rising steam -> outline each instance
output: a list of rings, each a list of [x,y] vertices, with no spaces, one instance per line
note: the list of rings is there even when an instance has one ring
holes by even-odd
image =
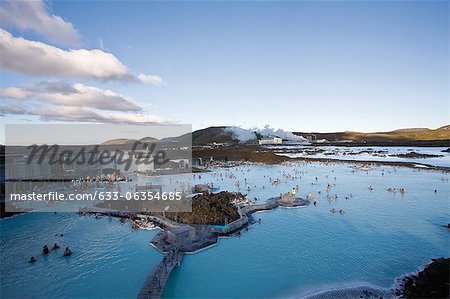
[[[303,142],[301,143],[308,141],[304,137],[295,135],[291,132],[287,132],[281,129],[275,130],[268,125],[266,125],[263,129],[257,128],[244,129],[239,127],[231,126],[233,127],[227,127],[223,130],[228,133],[231,133],[233,137],[241,142],[245,143],[246,142],[254,141],[258,138],[254,132],[256,132],[264,137],[272,137],[276,136],[281,138],[285,141],[296,142]]]

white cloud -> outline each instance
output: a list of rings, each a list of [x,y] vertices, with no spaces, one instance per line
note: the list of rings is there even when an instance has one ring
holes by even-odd
[[[143,83],[149,83],[157,85],[162,84],[164,81],[158,76],[151,75],[147,75],[140,73],[137,77],[139,81],[140,81]]]
[[[8,87],[10,88],[1,89],[0,92],[0,98],[7,98],[20,100],[24,100],[30,97],[31,93],[21,88],[13,87]]]
[[[126,111],[141,111],[143,108],[139,105],[121,95],[108,90],[99,89],[95,87],[87,86],[78,83],[73,85],[74,93],[44,93],[39,95],[38,99],[54,104],[60,105],[77,106],[82,106],[105,110]]]
[[[40,42],[32,41],[19,37],[15,37],[5,30],[0,28],[0,68],[4,70],[15,72],[27,75],[43,76],[70,77],[92,79],[127,81],[134,81],[146,83],[158,84],[162,82],[161,78],[156,76],[140,74],[136,76],[130,73],[126,66],[119,61],[114,55],[105,52],[101,50],[88,50],[84,49],[72,50],[65,50]]]
[[[142,106],[136,103],[131,99],[125,97],[110,90],[106,90],[84,85],[79,83],[72,85],[68,83],[59,81],[42,81],[31,85],[20,87],[11,87],[0,90],[0,98],[22,100],[34,100],[41,101],[57,105],[68,106],[78,106],[103,110],[120,111],[142,111]]]
[[[30,111],[30,114],[37,116],[40,116],[42,120],[53,121],[64,121],[87,122],[91,122],[96,120],[100,116],[96,112],[91,110],[87,110],[81,107],[65,106],[59,106],[57,107],[41,107],[35,108]]]
[[[0,29],[0,62],[3,69],[30,75],[45,75],[67,77],[80,77],[100,79],[119,79],[130,76],[126,67],[115,57],[111,54],[98,50],[87,50],[83,49],[66,51],[40,42],[31,41],[21,38],[14,37],[7,31]]]
[[[14,103],[2,102],[0,105],[0,116],[13,115],[19,115],[28,114],[27,108],[26,106],[22,104]]]
[[[171,121],[156,115],[147,114],[144,110],[144,106],[126,97],[112,91],[84,85],[79,83],[72,85],[66,82],[58,81],[42,81],[33,84],[21,87],[11,87],[0,89],[0,116],[13,115],[20,115],[35,116],[45,121],[84,122],[107,123],[146,124],[159,123],[161,124],[172,123]]]
[[[99,113],[103,119],[103,122],[120,123],[136,124],[163,123],[173,123],[173,122],[162,117],[156,115],[144,114],[108,114],[101,112],[103,113]]]
[[[80,39],[80,35],[71,23],[67,22],[60,17],[49,13],[45,4],[43,1],[36,0],[32,1],[22,1],[9,0],[0,2],[0,24],[3,26],[8,26],[23,30],[31,30],[58,44],[71,45],[77,45]]]
[[[105,123],[128,124],[168,124],[174,122],[159,116],[149,114],[135,113],[106,113],[74,106],[56,106],[52,105],[47,107],[36,106],[32,107],[18,104],[6,103],[0,103],[0,116],[15,115],[22,115],[39,117],[40,120],[45,121],[79,122],[84,123]]]
[[[107,123],[145,124],[152,124],[156,123],[163,124],[171,123],[171,121],[161,117],[153,115],[137,114],[131,113],[133,114],[110,114],[84,109],[80,107],[62,106],[57,107],[33,109],[30,114],[38,116],[45,121],[84,122]]]

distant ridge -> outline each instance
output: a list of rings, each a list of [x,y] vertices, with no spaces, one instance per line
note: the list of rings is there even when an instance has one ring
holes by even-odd
[[[411,141],[450,141],[450,125],[446,125],[437,129],[421,128],[409,128],[401,129],[385,132],[365,133],[348,131],[344,132],[326,133],[295,132],[294,134],[303,136],[305,137],[309,135],[314,134],[318,140],[321,139],[325,139],[331,142],[337,142],[345,140],[351,140],[355,142],[372,143],[374,142],[387,143]]]
[[[102,145],[120,145],[133,143],[138,140],[132,139],[121,138],[117,139],[114,139],[103,142]]]
[[[431,129],[427,128],[407,128],[403,129],[398,129],[390,132],[393,133],[408,132],[425,131],[431,131]],[[382,131],[381,133],[383,133]]]
[[[145,137],[139,140],[135,139],[133,139],[121,138],[109,140],[102,143],[102,145],[119,145],[130,144],[134,143],[138,141],[150,143],[154,142],[158,142],[159,140],[155,138],[151,137]]]
[[[419,128],[409,128],[401,129],[385,132],[366,133],[349,131],[328,133],[308,132],[292,132],[296,135],[306,137],[312,134],[318,139],[325,139],[331,142],[338,142],[350,140],[356,143],[364,143],[371,144],[376,143],[385,144],[409,144],[416,141],[427,141],[431,142],[436,141],[450,141],[450,124],[437,129]],[[237,144],[239,142],[227,128],[226,126],[212,126],[192,132],[192,144],[196,145],[200,145],[216,143],[222,143]],[[151,137],[146,137],[138,140],[144,142],[180,142],[186,144],[190,143],[191,134],[186,134],[178,137],[165,138],[161,140]],[[103,145],[116,145],[129,144],[138,141],[134,139],[119,138],[106,141]]]
[[[192,134],[192,144],[200,144],[221,143],[237,143],[240,141],[233,137],[231,132],[225,131],[226,126],[219,126],[215,127],[210,127],[203,129],[194,131]]]
[[[150,143],[154,142],[158,142],[159,140],[157,138],[149,137],[145,137],[139,140],[142,142]]]

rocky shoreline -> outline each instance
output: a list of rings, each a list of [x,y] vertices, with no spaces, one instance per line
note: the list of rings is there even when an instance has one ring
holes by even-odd
[[[395,287],[389,288],[385,288],[367,284],[353,285],[327,289],[317,291],[300,297],[304,299],[318,299],[341,298],[381,299],[393,298],[418,299],[445,298],[449,298],[449,293],[450,281],[449,276],[450,258],[439,258],[434,259],[420,271],[417,271],[413,273],[396,279]]]
[[[401,278],[398,288],[395,290],[395,294],[401,298],[449,298],[450,278],[450,258],[439,258],[437,259],[432,259],[431,263],[425,266],[425,268],[419,272],[408,275]]]
[[[419,158],[423,159],[428,158],[433,158],[444,157],[444,155],[427,154],[419,153],[412,151],[412,152],[404,154],[390,155],[388,155],[393,157],[408,158]]]

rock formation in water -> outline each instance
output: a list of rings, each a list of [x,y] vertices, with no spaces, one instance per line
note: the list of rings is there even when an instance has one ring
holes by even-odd
[[[217,193],[205,193],[194,196],[192,200],[192,212],[188,212],[166,213],[167,216],[172,219],[176,219],[181,222],[191,224],[200,224],[223,225],[238,219],[239,215],[237,211],[237,207],[232,203],[236,199],[241,200],[245,197],[240,193],[228,192],[225,191]]]
[[[405,154],[389,155],[392,156],[403,158],[434,158],[443,157],[443,155],[430,154],[418,153],[413,151]]]

